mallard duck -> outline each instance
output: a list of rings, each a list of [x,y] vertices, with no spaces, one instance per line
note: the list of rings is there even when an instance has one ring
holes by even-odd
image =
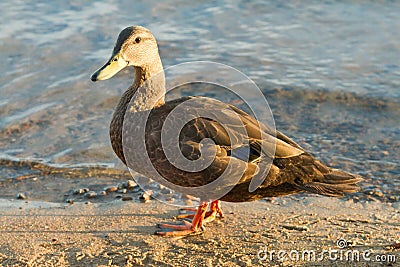
[[[116,108],[110,126],[110,136],[112,147],[119,159],[135,171],[149,176],[145,166],[129,164],[130,153],[135,154],[134,148],[128,153],[123,147],[123,132],[124,124],[135,124],[134,120],[126,122],[126,114],[150,111],[145,130],[145,146],[151,163],[157,172],[169,182],[187,188],[203,186],[217,179],[226,169],[228,162],[233,163],[233,170],[239,169],[243,170],[236,184],[225,194],[217,199],[202,199],[194,215],[182,215],[181,218],[192,217],[192,221],[185,219],[179,224],[158,224],[157,235],[185,235],[201,232],[204,228],[203,223],[211,221],[217,216],[223,217],[219,201],[236,202],[252,201],[268,197],[282,196],[304,191],[337,198],[343,194],[357,191],[357,183],[362,180],[359,176],[327,167],[291,139],[278,131],[272,131],[247,113],[232,105],[226,104],[211,98],[196,96],[179,98],[165,103],[164,96],[165,91],[163,66],[159,54],[156,40],[149,30],[140,26],[133,26],[123,29],[119,35],[111,57],[108,62],[91,76],[92,81],[109,79],[125,67],[132,66],[135,71],[133,84],[125,91]],[[161,130],[168,115],[180,104],[196,99],[196,103],[186,109],[194,114],[201,114],[203,110],[216,114],[232,114],[238,117],[245,127],[248,142],[242,146],[233,145],[224,126],[217,121],[209,118],[197,117],[190,121],[181,129],[178,140],[180,151],[188,160],[197,160],[201,155],[202,139],[212,139],[211,147],[214,152],[214,158],[208,167],[199,171],[191,171],[178,169],[166,158],[161,141]],[[259,172],[258,165],[262,156],[261,139],[264,134],[276,141],[275,152],[270,156],[271,164],[264,180],[255,190],[249,190],[251,179]],[[249,156],[245,159],[234,153],[243,147],[247,148]],[[132,101],[139,88],[145,89]],[[241,135],[234,129],[230,132],[235,137]],[[146,82],[157,75],[158,79],[150,83]],[[138,159],[144,155],[134,155],[132,160]],[[153,96],[159,96],[155,102]]]

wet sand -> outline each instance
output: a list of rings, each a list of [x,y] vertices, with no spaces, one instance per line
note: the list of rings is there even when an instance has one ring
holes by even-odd
[[[0,136],[0,266],[285,266],[400,266],[400,249],[389,246],[399,240],[400,202],[400,156],[399,51],[397,30],[400,24],[398,13],[399,2],[348,3],[320,2],[299,10],[297,1],[265,5],[260,0],[240,4],[227,1],[213,8],[204,3],[182,5],[179,0],[172,3],[151,1],[134,4],[128,1],[96,2],[46,2],[34,4],[25,1],[9,2],[3,1],[0,6],[9,25],[0,29],[0,45],[5,64],[1,65]],[[279,129],[330,166],[361,175],[365,178],[358,193],[341,200],[299,195],[267,201],[239,204],[222,203],[226,218],[209,224],[203,234],[180,239],[154,237],[155,224],[177,215],[177,208],[153,200],[148,203],[139,203],[137,191],[124,194],[135,201],[124,201],[118,192],[88,200],[84,194],[73,194],[74,190],[84,188],[100,193],[104,188],[132,178],[114,155],[110,146],[108,129],[113,111],[123,91],[132,81],[131,69],[123,72],[114,80],[94,85],[88,78],[111,52],[118,30],[132,23],[145,25],[155,31],[165,67],[193,60],[210,60],[233,66],[253,78],[268,99]],[[371,251],[370,261],[351,262],[342,260],[302,260],[258,260],[257,253],[266,246],[268,251],[314,249],[317,253],[337,249],[336,241],[343,237],[355,251]],[[223,92],[201,91],[204,95],[234,102]],[[375,256],[396,255],[396,262],[377,263]],[[20,192],[26,196],[27,200],[15,200]],[[103,19],[113,15],[113,23]],[[238,30],[238,20],[244,30]],[[65,203],[70,198],[74,204]],[[194,95],[193,89],[186,94]]]
[[[400,258],[400,249],[390,246],[400,240],[400,203],[388,203],[334,199],[316,196],[307,197],[289,197],[241,204],[223,203],[223,209],[226,217],[207,224],[206,231],[199,235],[182,238],[166,238],[153,235],[156,223],[163,221],[174,221],[173,217],[178,214],[176,207],[153,200],[148,203],[116,200],[111,202],[86,204],[81,201],[72,205],[63,203],[27,202],[23,200],[1,201],[0,231],[2,242],[0,246],[0,266],[263,266],[399,266]],[[340,251],[344,253],[349,250],[358,251],[360,256],[359,261],[346,261],[345,256],[340,256]],[[294,249],[300,253],[299,260],[292,251],[292,261],[287,254],[280,259],[276,255],[280,249],[288,253]],[[315,260],[302,259],[301,254],[304,250],[313,250],[316,254]],[[340,250],[336,243],[341,237],[350,246]],[[322,258],[321,253],[325,250],[335,251],[337,259],[331,261],[327,251]],[[257,256],[260,250],[265,248],[268,254],[259,254],[261,258],[268,255],[267,259],[259,260]],[[367,250],[371,253],[364,258],[362,253]],[[377,262],[378,259],[386,259],[385,262]]]

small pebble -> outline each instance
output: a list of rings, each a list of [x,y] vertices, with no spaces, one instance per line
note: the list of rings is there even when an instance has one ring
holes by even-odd
[[[66,199],[66,201],[65,202],[70,204],[74,204],[74,199]]]
[[[78,188],[80,189],[75,189],[74,192],[75,195],[79,195],[84,193],[86,192],[82,189],[84,188]]]
[[[122,201],[129,201],[134,200],[132,199],[134,198],[130,197],[124,196],[126,197],[122,197]]]
[[[133,188],[137,185],[135,181],[131,180],[128,180],[127,183],[127,187],[128,189],[132,189]]]
[[[84,194],[86,195],[83,195],[87,198],[92,198],[96,197],[97,194],[95,193],[97,192],[91,191],[88,192]]]
[[[382,197],[383,195],[384,194],[380,191],[373,191],[370,193],[378,197]]]
[[[118,187],[116,186],[107,186],[109,187],[105,187],[104,190],[104,191],[109,192],[114,192],[118,190]]]
[[[18,199],[27,199],[27,198],[26,194],[22,193],[18,193],[16,197]]]
[[[153,192],[151,190],[149,190],[145,192],[138,198],[143,202],[148,202],[150,199]]]
[[[124,188],[117,191],[119,193],[126,194],[127,193],[127,189]]]
[[[107,193],[106,191],[103,191],[99,192],[99,196],[100,195],[104,196],[108,194]]]

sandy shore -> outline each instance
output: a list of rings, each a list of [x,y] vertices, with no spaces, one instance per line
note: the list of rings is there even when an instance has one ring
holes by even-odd
[[[223,203],[223,209],[227,217],[208,224],[205,232],[199,235],[182,238],[164,238],[153,235],[156,222],[171,221],[178,214],[177,208],[157,201],[146,203],[119,200],[107,203],[86,204],[82,203],[68,204],[16,201],[1,201],[0,232],[1,237],[0,252],[0,266],[263,266],[400,266],[400,250],[390,246],[400,238],[400,203],[357,202],[311,196],[303,198],[286,197],[269,202],[263,201],[239,204]],[[346,260],[345,255],[348,250],[359,251],[359,261]],[[336,243],[341,238],[350,246],[340,250]],[[316,252],[315,259],[307,257],[305,250]],[[278,258],[278,250],[284,251]],[[337,260],[329,260],[329,250],[331,257]]]

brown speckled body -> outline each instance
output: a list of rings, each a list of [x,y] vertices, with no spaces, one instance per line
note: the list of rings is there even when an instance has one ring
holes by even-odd
[[[188,159],[195,160],[201,156],[200,149],[200,141],[205,138],[209,138],[215,141],[217,154],[212,164],[204,170],[197,172],[188,172],[177,168],[168,161],[161,147],[161,130],[165,119],[176,106],[190,99],[196,98],[200,100],[198,105],[192,107],[191,112],[196,113],[196,109],[205,109],[216,114],[223,109],[229,109],[236,112],[247,127],[252,154],[248,161],[236,159],[236,164],[246,164],[246,170],[242,175],[239,183],[227,194],[220,199],[224,201],[235,202],[251,201],[269,197],[286,195],[306,190],[315,193],[331,196],[338,196],[345,192],[351,192],[356,189],[355,184],[358,180],[356,176],[336,170],[330,169],[301,148],[293,141],[279,132],[270,133],[265,126],[260,128],[265,130],[264,134],[274,134],[284,145],[276,146],[276,152],[268,175],[260,187],[253,192],[249,192],[249,184],[257,168],[257,163],[260,156],[257,145],[260,140],[259,125],[257,121],[247,114],[233,106],[202,97],[187,97],[170,101],[152,110],[146,128],[146,146],[149,157],[153,165],[162,176],[170,182],[180,186],[191,187],[196,187],[208,184],[218,178],[225,170],[231,156],[232,148],[229,138],[222,125],[215,121],[199,117],[187,123],[180,133],[179,141],[182,154]],[[121,160],[126,162],[123,153],[121,139],[123,114],[115,114],[111,126],[111,138],[114,150]],[[293,156],[287,157],[286,153],[279,150],[293,150]],[[122,98],[119,106],[128,103],[127,99]],[[128,97],[130,93],[126,93],[123,97]]]
[[[272,131],[238,108],[209,98],[199,97],[186,97],[164,103],[164,98],[160,99],[154,107],[148,100],[164,91],[164,74],[155,39],[148,30],[141,27],[131,27],[124,30],[120,35],[114,50],[115,54],[127,64],[135,67],[135,77],[133,85],[124,93],[114,113],[110,127],[110,136],[113,149],[119,158],[126,164],[128,155],[124,155],[122,132],[126,113],[151,111],[146,127],[145,144],[150,161],[160,175],[167,180],[177,185],[188,187],[195,187],[207,184],[218,178],[225,170],[230,160],[239,167],[244,167],[245,171],[240,173],[240,179],[230,192],[224,195],[220,200],[234,202],[251,201],[267,197],[287,195],[301,191],[307,191],[328,196],[340,196],[346,192],[353,192],[357,190],[356,184],[362,179],[358,176],[327,167],[308,153],[288,137],[277,131]],[[203,138],[210,138],[214,143],[210,148],[217,152],[211,164],[204,170],[193,172],[184,171],[175,167],[167,160],[161,144],[161,130],[166,117],[174,108],[188,100],[196,100],[196,104],[191,106],[189,111],[194,115],[199,114],[204,110],[218,117],[229,113],[238,116],[245,127],[247,135],[247,143],[236,143],[230,139],[225,129],[218,121],[197,116],[183,127],[179,135],[179,147],[182,154],[189,160],[196,160],[201,156],[200,149]],[[258,171],[258,166],[263,157],[269,157],[272,164],[262,184],[254,192],[249,192],[249,185],[252,178]],[[262,136],[268,136],[276,144],[275,153],[268,155],[261,147]],[[244,148],[248,149],[250,156],[244,159],[240,157],[234,156],[234,152]],[[244,136],[242,132],[234,130],[238,125],[224,125],[232,128],[233,138],[239,140]],[[140,87],[145,89],[141,95],[132,101],[132,97]],[[147,83],[146,82],[157,74],[161,79]],[[136,172],[142,172],[141,166],[137,166]],[[91,79],[96,81],[97,72]],[[135,123],[133,120],[126,123]],[[127,136],[132,139],[136,136]],[[133,155],[138,158],[142,155]]]

